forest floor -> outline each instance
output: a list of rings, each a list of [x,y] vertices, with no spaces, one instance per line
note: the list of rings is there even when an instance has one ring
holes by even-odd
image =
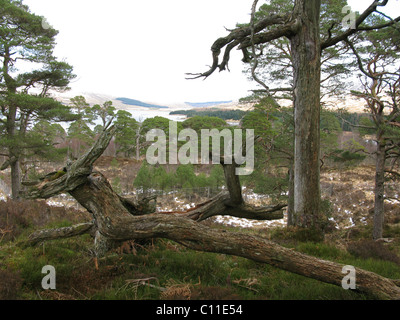
[[[373,298],[278,269],[271,266],[232,256],[192,251],[172,241],[160,239],[143,242],[127,242],[101,259],[97,270],[93,260],[93,238],[89,235],[68,239],[46,242],[31,248],[23,249],[17,245],[28,237],[34,230],[67,226],[91,220],[90,215],[66,196],[48,201],[26,201],[16,202],[9,200],[0,201],[0,299],[42,300],[140,300],[197,299],[218,300],[364,300]],[[252,233],[263,236],[282,245],[316,257],[362,268],[392,279],[400,279],[400,207],[398,201],[393,200],[387,201],[384,234],[385,241],[371,241],[372,226],[374,168],[365,166],[351,169],[324,169],[321,175],[322,198],[330,200],[327,212],[331,225],[323,240],[317,239],[303,230],[285,228],[285,220],[266,223],[217,218],[203,223],[213,227],[239,232]],[[121,159],[118,166],[111,169],[108,158],[102,158],[96,165],[111,180],[116,176],[122,177],[119,184],[130,186],[141,163]],[[201,201],[204,197],[174,193],[157,197],[159,209],[185,208]],[[53,265],[57,272],[57,290],[44,290],[40,284],[44,275],[41,271],[44,265]],[[259,205],[267,203],[269,198],[244,190],[245,199]],[[387,197],[399,199],[399,183],[387,182]]]

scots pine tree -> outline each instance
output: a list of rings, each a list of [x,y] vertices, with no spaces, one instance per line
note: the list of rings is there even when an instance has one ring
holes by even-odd
[[[64,61],[59,61],[54,57],[53,52],[56,42],[57,31],[51,27],[43,24],[43,17],[31,13],[28,7],[19,0],[0,0],[0,132],[1,136],[0,147],[7,160],[1,165],[1,169],[11,168],[12,196],[18,199],[21,187],[21,163],[31,150],[49,147],[49,142],[45,139],[41,140],[29,134],[34,123],[40,120],[55,121],[70,121],[76,118],[67,107],[50,97],[50,90],[66,90],[71,79],[75,77],[72,72],[72,67]]]

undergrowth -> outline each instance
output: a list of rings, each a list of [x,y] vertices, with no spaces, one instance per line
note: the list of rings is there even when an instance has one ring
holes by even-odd
[[[25,240],[31,232],[42,228],[67,226],[89,217],[82,213],[65,211],[66,209],[51,209],[42,203],[33,208],[29,202],[18,206],[10,202],[0,204],[0,229],[8,228],[13,231],[1,237],[0,248],[0,299],[51,300],[132,300],[189,300],[256,300],[364,300],[373,298],[278,269],[269,265],[258,263],[239,257],[193,251],[171,241],[160,239],[139,243],[131,242],[109,253],[98,261],[98,269],[96,269],[92,252],[93,238],[89,235],[68,239],[44,242],[34,247],[23,249],[17,245],[21,241]],[[285,229],[245,231],[264,236],[285,246],[319,258],[355,266],[375,272],[389,278],[400,279],[398,242],[400,238],[400,230],[392,229],[388,230],[394,239],[392,243],[378,243],[360,238],[361,231],[353,238],[340,235],[334,240],[325,241],[313,238],[305,231]],[[42,290],[41,283],[43,278],[42,269],[44,265],[53,265],[56,270],[56,290]],[[230,228],[234,232],[240,232],[240,229]],[[38,215],[45,212],[45,217]]]

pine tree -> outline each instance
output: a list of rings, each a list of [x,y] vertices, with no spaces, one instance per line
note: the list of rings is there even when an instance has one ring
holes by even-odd
[[[123,152],[125,157],[129,157],[136,152],[138,146],[136,145],[139,143],[138,138],[139,133],[138,131],[140,128],[139,124],[132,116],[132,114],[127,111],[123,110],[119,110],[116,115],[116,119],[115,123],[117,130],[115,136],[115,141],[118,147],[117,152]]]
[[[3,66],[0,70],[0,124],[1,142],[0,146],[4,151],[7,159],[0,169],[11,167],[12,197],[18,199],[21,187],[21,161],[26,157],[27,151],[33,148],[39,149],[48,143],[44,140],[42,146],[39,139],[35,139],[35,145],[32,146],[31,136],[28,134],[34,122],[40,119],[55,121],[72,121],[76,118],[67,107],[49,97],[50,90],[66,90],[70,80],[75,77],[72,73],[72,67],[65,62],[57,61],[53,54],[53,50],[55,46],[55,38],[58,32],[54,28],[42,26],[43,18],[30,12],[28,7],[19,0],[0,0],[0,62]],[[18,73],[18,65],[22,62],[28,63],[33,71]]]

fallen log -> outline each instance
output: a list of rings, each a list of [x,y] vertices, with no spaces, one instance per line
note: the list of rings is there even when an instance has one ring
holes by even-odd
[[[222,193],[215,198],[200,206],[185,216],[177,213],[165,214],[132,214],[131,206],[135,207],[133,202],[129,204],[114,191],[105,177],[100,173],[92,171],[92,164],[106,147],[111,138],[110,129],[105,131],[90,151],[75,163],[68,168],[65,175],[34,188],[27,196],[31,198],[49,197],[64,191],[68,192],[85,208],[92,214],[96,231],[96,248],[98,255],[103,254],[115,243],[128,240],[156,238],[166,238],[177,242],[191,249],[239,256],[259,262],[266,263],[278,268],[341,287],[344,276],[342,272],[344,265],[337,263],[323,260],[288,249],[259,236],[230,232],[205,226],[197,222],[211,216],[227,212],[245,212],[253,214],[258,211],[264,217],[266,209],[249,208],[243,201],[239,201],[241,196],[235,183],[227,184],[236,188],[235,192]],[[356,268],[356,279],[357,291],[369,294],[380,299],[400,299],[400,288],[397,282],[368,271]],[[59,230],[59,237],[71,236],[80,227],[69,230]],[[54,231],[47,233],[49,239],[57,238]],[[45,239],[46,232],[40,232],[38,239]],[[235,194],[235,200],[231,199],[231,194]],[[35,237],[31,236],[32,243]]]

